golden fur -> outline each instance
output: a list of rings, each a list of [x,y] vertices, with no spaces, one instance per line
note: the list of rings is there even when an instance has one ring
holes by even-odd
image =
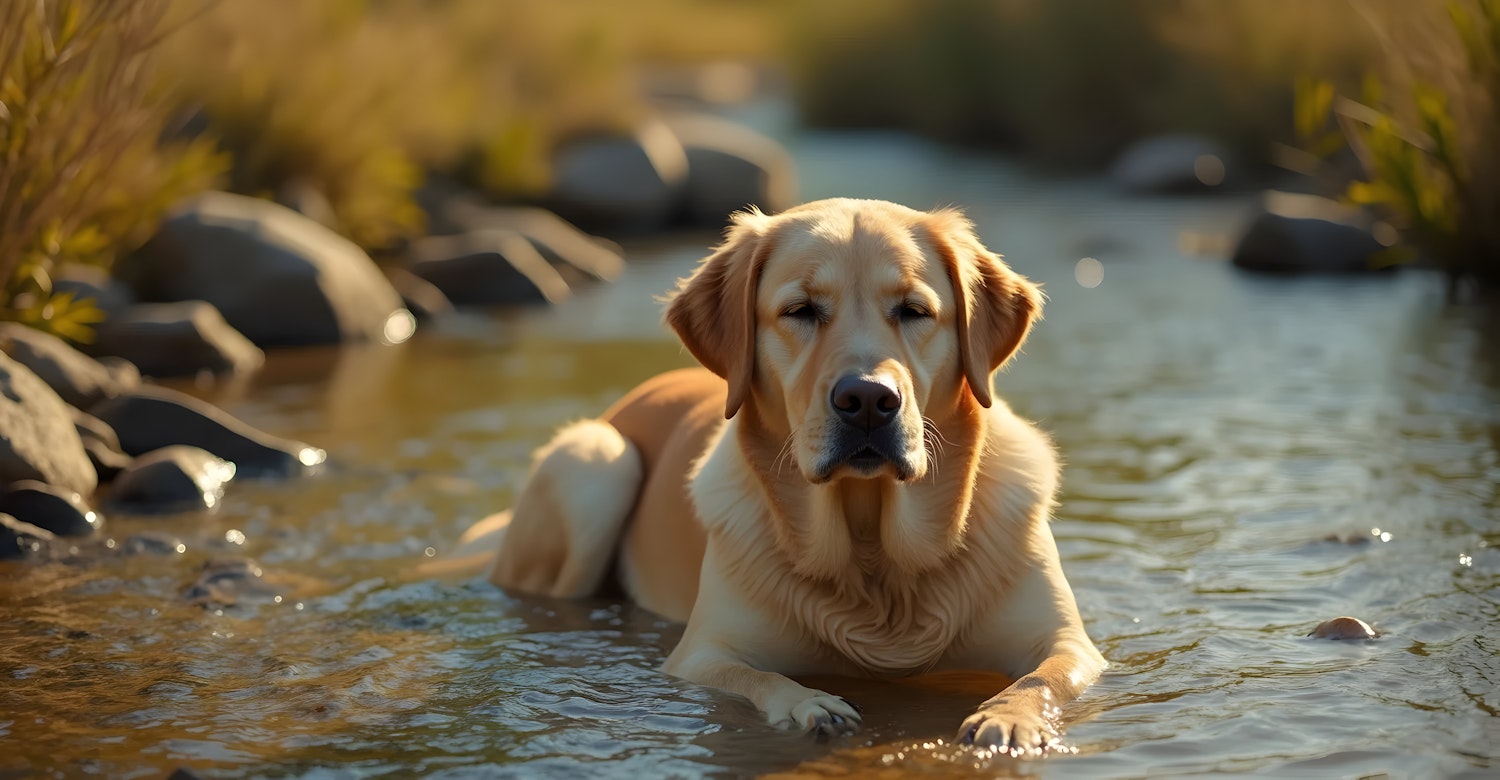
[[[832,734],[857,730],[861,714],[846,701],[792,681],[791,675],[848,675],[888,678],[960,668],[1003,673],[1016,681],[979,707],[958,729],[959,739],[1014,750],[1040,749],[1056,734],[1056,709],[1089,685],[1106,665],[1083,630],[1048,524],[1059,467],[1050,440],[992,396],[989,377],[1017,351],[1041,309],[1040,292],[977,242],[968,223],[957,211],[920,212],[890,203],[840,199],[807,204],[775,216],[738,214],[724,244],[681,284],[668,306],[666,320],[705,368],[670,372],[647,381],[600,417],[568,427],[542,450],[514,511],[486,521],[467,535],[469,548],[499,544],[490,579],[505,587],[561,597],[597,593],[611,570],[630,599],[688,625],[665,665],[668,674],[745,695],[776,725]]]

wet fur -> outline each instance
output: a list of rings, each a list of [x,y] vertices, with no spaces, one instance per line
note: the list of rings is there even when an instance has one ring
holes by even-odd
[[[852,732],[861,718],[846,701],[793,682],[787,675],[835,674],[890,678],[952,668],[1006,673],[1017,682],[988,700],[959,728],[959,738],[1012,749],[1040,749],[1055,733],[1056,708],[1094,681],[1104,664],[1082,627],[1048,524],[1058,480],[1058,460],[1047,437],[993,398],[989,376],[1017,351],[1040,312],[1040,292],[982,246],[957,211],[919,212],[879,201],[831,200],[805,205],[779,215],[740,214],[725,243],[683,282],[669,304],[666,319],[705,368],[654,377],[595,420],[567,428],[541,455],[511,519],[495,518],[469,545],[500,544],[490,578],[505,587],[554,595],[588,595],[614,565],[626,595],[658,613],[688,623],[664,669],[671,674],[745,695],[776,725],[823,732]],[[842,444],[827,401],[832,381],[849,374],[883,378],[904,399],[892,434],[903,457],[872,474],[829,465]],[[818,304],[819,321],[795,317],[798,295]]]

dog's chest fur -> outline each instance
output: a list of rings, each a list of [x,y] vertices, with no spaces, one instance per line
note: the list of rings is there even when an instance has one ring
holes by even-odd
[[[919,574],[904,573],[884,559],[880,540],[854,533],[847,564],[836,577],[810,577],[796,571],[794,562],[769,528],[782,520],[759,486],[733,475],[745,473],[730,466],[735,448],[717,447],[701,462],[690,487],[693,500],[713,546],[717,546],[722,575],[752,603],[874,678],[905,677],[932,669],[961,638],[961,634],[1008,583],[982,570],[992,540],[973,539],[941,566]]]

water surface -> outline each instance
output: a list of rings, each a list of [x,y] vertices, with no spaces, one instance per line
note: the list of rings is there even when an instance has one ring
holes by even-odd
[[[704,254],[711,234],[631,246],[627,277],[551,310],[459,317],[398,348],[273,354],[265,371],[243,386],[203,390],[255,425],[328,448],[331,465],[311,480],[235,484],[217,513],[158,519],[111,517],[107,531],[117,550],[91,545],[44,563],[0,564],[0,776],[159,777],[182,765],[209,775],[280,777],[700,776],[787,772],[808,776],[949,775],[1159,776],[1241,772],[1275,776],[1485,776],[1500,761],[1500,512],[1500,335],[1495,314],[1444,305],[1438,280],[1419,274],[1364,280],[1259,279],[1183,251],[1193,237],[1234,231],[1247,216],[1247,201],[1125,199],[1099,182],[1037,180],[1007,165],[890,136],[795,135],[807,198],[864,194],[922,206],[966,204],[985,241],[1048,290],[1047,317],[997,389],[1055,435],[1069,465],[1054,531],[1091,634],[1114,666],[1069,710],[1068,753],[1028,762],[981,758],[945,744],[975,695],[890,685],[854,686],[869,720],[860,736],[821,743],[769,730],[746,702],[668,678],[656,671],[681,629],[625,604],[512,598],[483,583],[413,579],[413,565],[449,547],[468,524],[509,503],[532,450],[559,424],[597,411],[640,379],[691,360],[660,326],[654,298]],[[193,604],[183,594],[207,559],[251,556],[270,584],[229,607]],[[1305,639],[1317,622],[1348,613],[1372,622],[1384,635],[1371,643]],[[124,554],[123,540],[146,529],[176,534],[186,552]],[[1082,257],[1099,259],[1103,281],[1090,279]]]

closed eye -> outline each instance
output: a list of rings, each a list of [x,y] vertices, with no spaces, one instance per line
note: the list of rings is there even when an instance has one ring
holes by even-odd
[[[907,301],[899,305],[894,313],[896,318],[903,321],[912,321],[916,320],[929,319],[933,316],[931,310],[924,306],[915,302]]]
[[[817,307],[809,302],[801,301],[787,305],[780,313],[780,317],[808,322],[816,322],[822,319],[821,314]]]

